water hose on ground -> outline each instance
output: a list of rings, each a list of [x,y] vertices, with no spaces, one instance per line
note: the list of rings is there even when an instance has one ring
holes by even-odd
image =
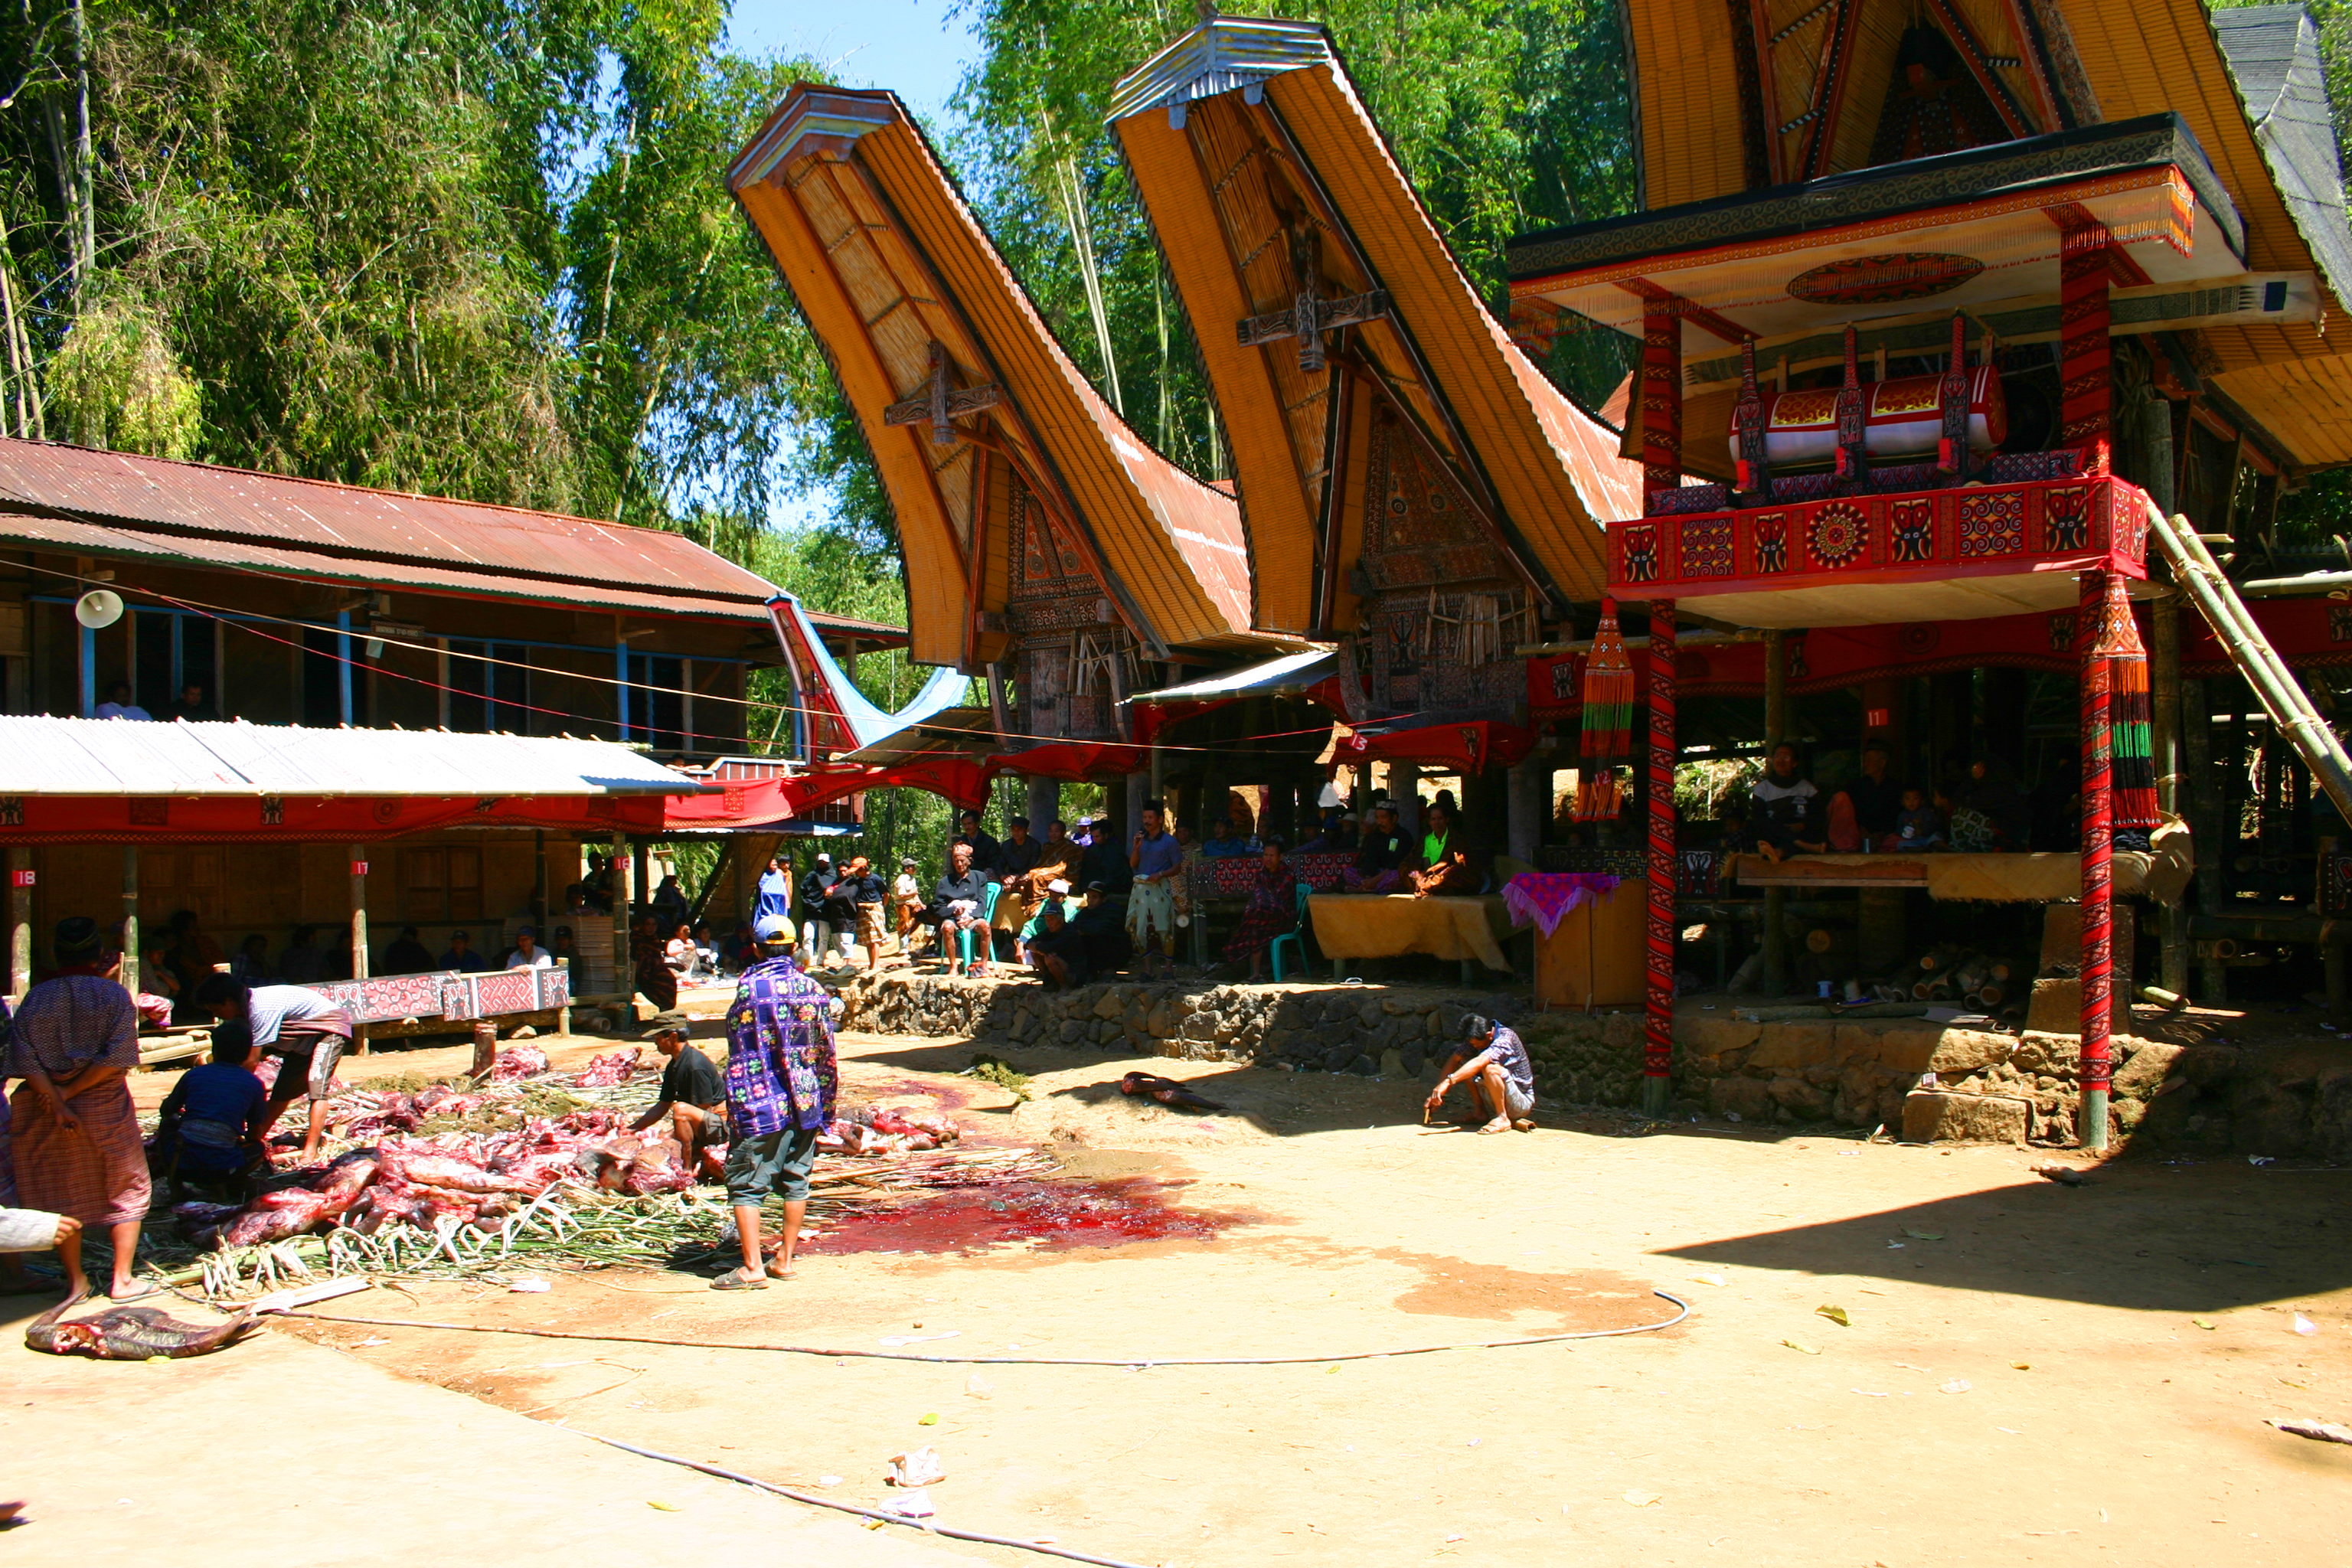
[[[780,1344],[712,1342],[636,1334],[594,1333],[539,1328],[368,1317],[290,1310],[278,1314],[289,1319],[359,1325],[507,1334],[529,1337],[678,1347],[701,1350],[739,1350],[836,1359],[863,1359],[937,1364],[1114,1367],[1137,1370],[1171,1367],[1313,1365],[1422,1355],[1454,1351],[1509,1349],[1659,1331],[1678,1325],[1691,1313],[1689,1303],[1664,1290],[1654,1289],[1651,1294],[1674,1305],[1677,1311],[1668,1320],[1622,1328],[1568,1332],[1483,1342],[1423,1345],[1394,1350],[1257,1358],[1054,1358],[1033,1356],[968,1356]]]

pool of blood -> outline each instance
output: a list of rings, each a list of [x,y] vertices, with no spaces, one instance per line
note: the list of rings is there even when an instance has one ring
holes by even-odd
[[[969,1253],[1003,1243],[1027,1243],[1045,1251],[1111,1247],[1172,1238],[1208,1239],[1248,1217],[1238,1214],[1175,1207],[1171,1198],[1177,1185],[1142,1176],[1093,1180],[1024,1180],[931,1194],[887,1211],[840,1218],[824,1234],[803,1244],[806,1250],[822,1253]]]

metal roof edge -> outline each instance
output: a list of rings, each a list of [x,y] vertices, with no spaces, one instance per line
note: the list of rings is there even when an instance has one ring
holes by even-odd
[[[852,142],[894,122],[899,110],[896,95],[886,90],[848,89],[816,83],[795,82],[775,111],[728,167],[726,177],[730,193],[767,179],[802,141],[814,136],[835,142]]]
[[[1328,33],[1320,24],[1276,18],[1214,16],[1181,35],[1114,84],[1106,119],[1112,121],[1158,107],[1171,107],[1261,83],[1273,77],[1331,61],[1335,57]]]

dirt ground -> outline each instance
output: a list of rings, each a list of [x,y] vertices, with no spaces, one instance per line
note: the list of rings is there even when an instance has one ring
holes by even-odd
[[[650,1271],[562,1274],[541,1296],[456,1282],[367,1292],[320,1310],[677,1338],[663,1347],[315,1322],[288,1329],[361,1362],[519,1415],[875,1502],[887,1456],[929,1442],[950,1474],[933,1491],[942,1521],[1138,1563],[1591,1562],[1624,1564],[2312,1563],[2342,1562],[2352,1451],[2277,1434],[2264,1416],[2352,1419],[2352,1169],[2122,1162],[2073,1189],[2032,1175],[2039,1152],[1902,1147],[1695,1123],[1638,1137],[1611,1121],[1495,1138],[1422,1128],[1415,1084],[997,1047],[1034,1078],[1030,1104],[950,1073],[971,1060],[968,1042],[849,1037],[842,1048],[849,1099],[939,1095],[978,1137],[1047,1143],[1083,1178],[1156,1177],[1214,1235],[1060,1251],[1005,1244],[967,1254],[852,1251],[856,1221],[818,1240],[794,1280],[756,1295],[712,1294],[699,1277]],[[718,1349],[721,1342],[949,1354],[1152,1359],[1374,1353],[1654,1322],[1673,1315],[1654,1288],[1692,1303],[1679,1327],[1625,1337],[1299,1366],[1156,1368],[935,1365]],[[1138,1065],[1191,1080],[1233,1112],[1189,1116],[1118,1096],[1118,1075]],[[336,1407],[291,1394],[219,1414],[334,1430]],[[462,1068],[460,1047],[354,1059],[348,1075]],[[610,1043],[559,1041],[551,1053],[566,1068]],[[991,1562],[1044,1561],[992,1548],[954,1548]],[[11,1555],[42,1560],[31,1530]]]

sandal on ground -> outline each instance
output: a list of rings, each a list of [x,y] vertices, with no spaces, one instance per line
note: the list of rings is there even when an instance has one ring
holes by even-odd
[[[110,1289],[106,1293],[111,1300],[120,1303],[138,1300],[157,1293],[159,1288],[153,1281],[134,1279],[127,1289],[120,1291]]]
[[[712,1281],[709,1288],[715,1290],[747,1289],[763,1289],[768,1288],[769,1279],[764,1271],[758,1275],[747,1279],[740,1268],[729,1271]]]

